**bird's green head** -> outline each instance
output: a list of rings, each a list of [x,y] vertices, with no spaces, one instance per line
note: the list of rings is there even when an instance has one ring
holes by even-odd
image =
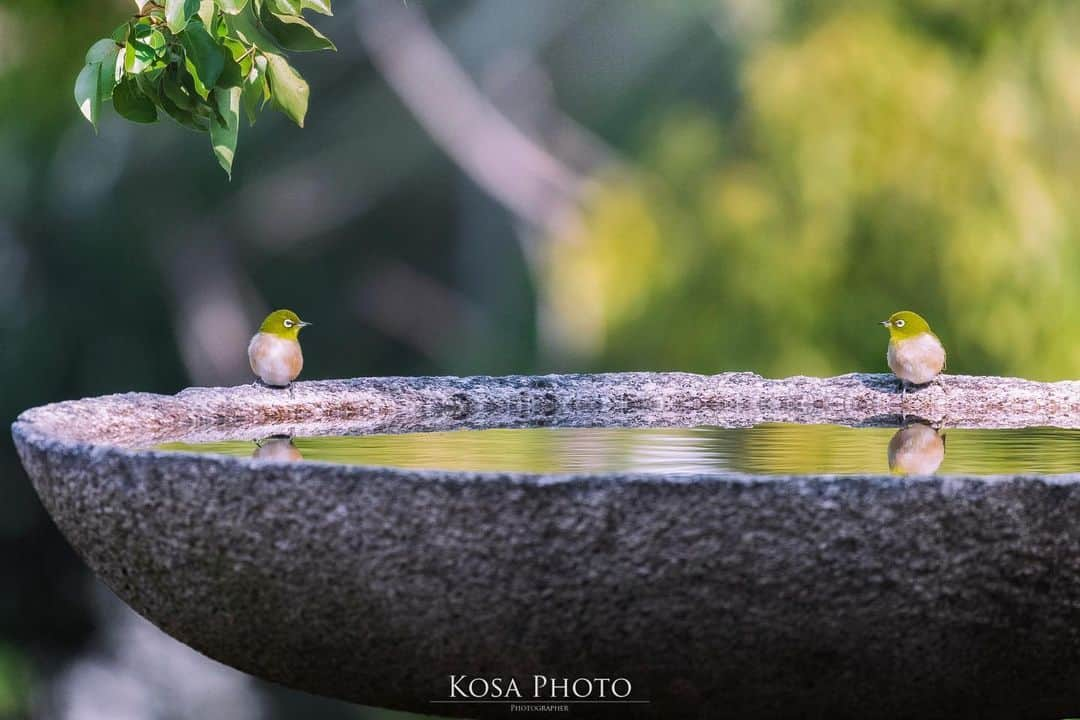
[[[286,339],[298,340],[299,330],[311,324],[301,320],[294,311],[284,309],[280,309],[269,314],[265,319],[260,327],[260,332],[266,333]]]
[[[911,338],[923,333],[932,333],[929,325],[926,320],[915,312],[905,310],[892,314],[888,320],[880,322],[889,329],[891,340],[901,340]]]

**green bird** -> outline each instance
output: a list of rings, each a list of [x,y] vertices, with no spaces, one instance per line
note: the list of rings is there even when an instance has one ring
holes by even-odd
[[[256,376],[269,386],[286,387],[299,375],[303,367],[303,356],[298,339],[300,330],[311,324],[301,320],[294,311],[282,309],[269,314],[249,343],[248,352],[251,367]]]
[[[936,379],[940,385],[939,375],[946,367],[946,352],[939,338],[934,334],[926,320],[915,312],[904,310],[895,313],[887,320],[880,323],[889,329],[890,337],[887,354],[887,364],[901,382],[902,394],[906,394],[908,385],[924,385]]]

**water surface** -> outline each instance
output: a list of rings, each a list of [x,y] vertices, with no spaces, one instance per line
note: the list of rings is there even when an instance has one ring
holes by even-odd
[[[251,439],[197,444],[169,443],[158,448],[285,461],[307,460],[416,469],[558,473],[636,472],[672,475],[733,471],[759,474],[1023,474],[1080,473],[1080,430],[1049,428],[990,430],[935,429],[918,423],[902,428],[854,428],[830,425],[769,424],[751,428],[567,428],[498,429],[388,435]]]

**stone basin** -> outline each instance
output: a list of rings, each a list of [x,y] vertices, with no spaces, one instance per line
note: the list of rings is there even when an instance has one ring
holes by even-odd
[[[214,659],[287,686],[365,704],[449,716],[505,716],[504,703],[449,703],[452,676],[517,679],[524,701],[533,699],[533,678],[626,678],[635,704],[574,703],[571,713],[583,717],[969,717],[1059,717],[1080,713],[1080,476],[761,476],[721,473],[674,477],[652,474],[549,475],[408,470],[311,462],[271,462],[154,450],[162,442],[269,436],[407,432],[505,427],[741,427],[769,421],[888,425],[907,413],[959,427],[1080,427],[1080,382],[1038,383],[1015,379],[949,376],[946,391],[930,386],[901,398],[889,374],[767,380],[747,372],[716,375],[630,373],[496,378],[389,378],[295,383],[291,392],[260,387],[190,389],[173,396],[127,394],[54,404],[25,412],[12,427],[19,454],[49,514],[90,567],[128,604],[168,633]]]

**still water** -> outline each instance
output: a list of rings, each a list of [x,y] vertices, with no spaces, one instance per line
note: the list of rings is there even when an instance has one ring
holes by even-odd
[[[420,469],[562,473],[637,472],[672,475],[732,471],[760,474],[881,474],[991,474],[1080,472],[1080,430],[1037,428],[1001,430],[939,430],[917,423],[903,428],[855,428],[827,425],[768,424],[752,428],[634,428],[506,429],[361,436],[274,438],[193,444],[169,443],[157,449],[210,453],[279,461],[307,460]]]

